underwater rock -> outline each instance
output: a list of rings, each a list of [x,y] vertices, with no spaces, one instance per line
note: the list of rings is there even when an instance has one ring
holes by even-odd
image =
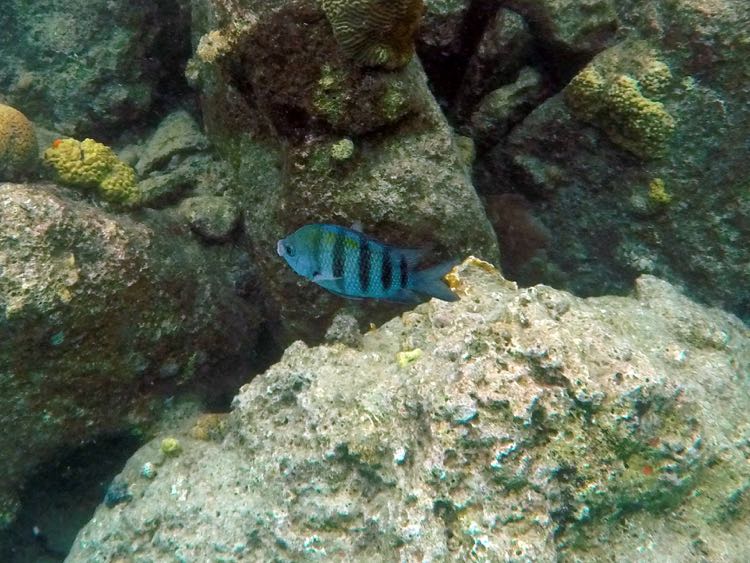
[[[196,195],[219,196],[226,192],[232,184],[232,172],[230,166],[211,152],[203,152],[177,159],[165,168],[154,172],[137,184],[141,195],[141,205],[145,207],[162,208],[179,202],[188,192]]]
[[[490,92],[517,81],[517,74],[527,64],[532,51],[532,37],[527,24],[523,18],[515,12],[502,8],[496,12],[486,28],[468,64],[457,95],[456,106],[458,115],[465,119],[478,102]]]
[[[106,138],[119,135],[124,127],[143,119],[161,96],[169,96],[187,88],[180,73],[189,49],[188,12],[179,2],[140,3],[137,10],[131,3],[105,0],[88,0],[84,2],[26,2],[15,0],[3,3],[3,12],[0,16],[0,89],[8,102],[33,117],[34,121],[68,136]]]
[[[362,336],[357,319],[351,315],[344,312],[341,312],[332,318],[331,324],[325,334],[325,340],[330,343],[340,343],[353,348],[360,348],[362,341]]]
[[[425,57],[429,60],[453,56],[457,55],[461,50],[464,39],[462,35],[465,19],[470,7],[471,0],[425,0],[425,13],[419,31],[419,48],[420,56]]]
[[[196,196],[184,199],[178,207],[178,211],[187,221],[193,230],[208,242],[227,242],[240,223],[240,214],[235,203],[226,197],[212,196]]]
[[[523,16],[531,25],[538,40],[545,42],[552,50],[561,50],[565,53],[582,55],[595,53],[603,49],[613,37],[618,27],[618,16],[614,0],[509,0],[505,5]]]
[[[202,108],[208,136],[221,155],[234,167],[236,176],[231,192],[243,215],[243,241],[260,269],[269,317],[275,337],[286,344],[297,338],[322,341],[322,328],[346,302],[298,278],[276,254],[276,241],[307,223],[362,224],[367,233],[393,245],[435,246],[434,260],[462,257],[472,253],[494,262],[499,260],[497,241],[463,163],[451,129],[431,93],[419,61],[414,58],[405,68],[392,72],[354,67],[341,52],[324,15],[314,1],[247,2],[245,8],[204,0],[198,13],[204,18],[196,23],[196,52],[190,67],[202,95]],[[391,317],[398,310],[381,304],[360,303],[378,319]],[[341,138],[349,139],[355,150],[340,159]],[[207,37],[222,48],[220,57],[206,51]]]
[[[511,84],[496,89],[483,98],[472,115],[470,123],[474,140],[479,144],[492,146],[502,138],[534,108],[542,98],[543,94],[542,76],[531,67],[525,67],[519,74],[517,80]]]
[[[227,435],[221,443],[192,440],[180,456],[163,465],[151,482],[137,477],[159,446],[156,439],[130,458],[119,478],[130,483],[136,501],[112,511],[102,506],[79,534],[68,562],[105,561],[136,546],[141,558],[157,561],[175,556],[198,561],[212,560],[218,552],[247,559],[452,560],[690,560],[697,541],[709,560],[729,552],[739,560],[750,558],[749,544],[750,512],[745,490],[750,479],[750,428],[745,421],[750,404],[750,332],[736,317],[692,303],[667,283],[647,275],[637,281],[634,297],[579,298],[544,286],[521,289],[475,258],[451,273],[451,283],[463,300],[452,304],[433,300],[364,335],[359,351],[337,342],[312,348],[296,341],[277,364],[242,388],[226,421]]]
[[[638,3],[618,3],[621,18],[644,39],[629,38],[601,53],[576,74],[564,91],[541,104],[496,147],[481,156],[475,181],[486,194],[512,190],[530,196],[534,215],[554,233],[555,243],[547,250],[554,279],[543,274],[527,282],[558,284],[560,271],[567,277],[566,288],[580,295],[624,293],[639,274],[650,273],[680,285],[695,299],[724,308],[750,321],[750,245],[740,242],[750,240],[750,186],[747,175],[750,91],[743,78],[750,75],[750,45],[745,24],[750,18],[750,3],[736,1],[717,3],[709,17],[698,2],[683,0],[676,2],[655,2],[646,14]],[[506,268],[506,275],[515,279],[522,273]]]
[[[39,150],[33,125],[21,112],[12,107],[0,103],[0,181],[18,180],[32,175],[36,168]]]
[[[78,198],[76,193],[50,184],[0,184],[0,424],[5,430],[0,437],[0,526],[11,520],[14,493],[35,466],[67,447],[148,423],[160,416],[163,398],[205,376],[213,368],[225,373],[246,373],[260,319],[256,306],[237,296],[230,270],[242,254],[231,248],[200,245],[181,224],[154,213],[141,213],[137,219],[111,214]],[[164,365],[173,366],[175,376],[166,381],[160,376]]]
[[[187,112],[183,110],[178,110],[165,118],[158,126],[156,130],[143,147],[140,158],[135,167],[140,177],[166,164],[173,158],[201,151],[207,148],[207,141],[195,119]]]

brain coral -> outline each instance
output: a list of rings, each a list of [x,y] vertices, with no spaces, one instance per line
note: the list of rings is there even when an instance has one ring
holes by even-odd
[[[19,179],[31,170],[38,155],[38,145],[32,124],[21,112],[9,106],[0,104],[0,181]]]
[[[104,199],[111,202],[128,206],[136,205],[140,199],[140,193],[136,185],[134,170],[118,159],[112,149],[91,139],[80,142],[74,139],[57,140],[44,152],[44,159],[55,171],[59,182],[66,185],[95,190]]]
[[[413,55],[413,38],[418,26],[424,7],[422,0],[320,0],[323,9],[333,29],[334,34],[343,52],[357,63],[366,66],[381,66],[392,70],[406,65]]]

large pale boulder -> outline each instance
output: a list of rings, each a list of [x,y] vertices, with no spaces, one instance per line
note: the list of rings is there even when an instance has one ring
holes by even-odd
[[[129,485],[132,501],[110,508],[102,505],[78,537],[67,561],[72,563],[121,559],[250,560],[509,560],[558,561],[562,559],[693,560],[697,551],[708,559],[747,559],[750,428],[746,417],[750,404],[750,332],[736,317],[692,303],[667,283],[646,275],[638,280],[633,297],[580,298],[543,286],[519,289],[485,264],[472,260],[451,277],[462,298],[458,303],[428,302],[357,339],[311,348],[298,341],[287,349],[281,361],[240,390],[230,416],[218,424],[227,436],[208,442],[182,436],[183,454],[167,459],[159,452],[159,439],[141,449],[127,464],[117,481]]]

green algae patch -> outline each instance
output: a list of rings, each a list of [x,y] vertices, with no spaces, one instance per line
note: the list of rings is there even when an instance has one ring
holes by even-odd
[[[316,114],[334,124],[338,123],[343,117],[345,113],[348,96],[347,76],[346,72],[328,65],[324,65],[321,70],[320,77],[313,92],[313,107]]]

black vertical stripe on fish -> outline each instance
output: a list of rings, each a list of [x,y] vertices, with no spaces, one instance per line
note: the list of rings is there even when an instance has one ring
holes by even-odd
[[[343,233],[335,233],[335,239],[333,248],[332,267],[332,271],[333,277],[338,279],[343,277],[345,265],[345,242],[346,238]]]
[[[400,288],[407,288],[408,276],[408,264],[405,256],[401,254],[399,268],[400,266]]]
[[[382,253],[381,268],[381,283],[383,290],[387,292],[391,288],[392,280],[392,259],[390,251],[387,249],[383,249]]]
[[[370,284],[370,272],[372,256],[368,241],[365,237],[361,237],[359,241],[359,251],[358,264],[359,284],[362,292],[367,294]]]
[[[323,230],[316,230],[313,233],[311,249],[312,247],[312,254],[315,260],[315,267],[316,273],[321,274],[325,273],[322,270],[324,262],[323,256],[324,248],[322,242]]]

